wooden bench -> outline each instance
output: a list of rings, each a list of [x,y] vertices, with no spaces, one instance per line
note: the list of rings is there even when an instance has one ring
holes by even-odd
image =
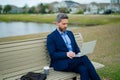
[[[30,71],[37,72],[43,72],[43,67],[45,66],[49,66],[50,59],[47,51],[46,44],[46,38],[37,37],[37,38],[26,39],[24,40],[19,40],[4,42],[0,42],[0,80],[19,80],[21,76],[27,73],[28,72],[32,72]],[[55,71],[52,69],[50,69],[50,73],[47,77],[47,80],[67,80],[77,76],[79,74],[68,72]],[[79,47],[82,47],[83,39],[80,33],[79,34],[75,34],[75,36],[76,40],[79,45]],[[95,62],[93,62],[94,65],[96,69],[103,67],[103,65]]]

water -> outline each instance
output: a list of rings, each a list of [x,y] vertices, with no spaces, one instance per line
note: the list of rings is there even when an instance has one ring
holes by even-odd
[[[56,25],[54,24],[41,23],[27,22],[0,22],[0,38],[4,37],[15,36],[21,35],[32,34],[37,33],[50,32],[56,29]],[[77,26],[69,26],[68,29],[78,28],[77,27]]]

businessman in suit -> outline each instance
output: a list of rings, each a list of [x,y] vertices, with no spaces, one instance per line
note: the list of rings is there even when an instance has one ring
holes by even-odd
[[[54,68],[54,70],[61,71],[72,72],[79,73],[81,77],[80,76],[80,80],[101,80],[96,71],[94,67],[90,61],[87,56],[77,57],[75,57],[75,53],[76,54],[80,53],[80,50],[75,40],[73,33],[71,31],[67,30],[68,22],[68,17],[67,15],[63,13],[59,13],[56,18],[56,21],[57,29],[47,36],[47,46],[49,54],[51,58],[51,62],[50,66]],[[76,80],[76,78],[73,78],[73,80]]]

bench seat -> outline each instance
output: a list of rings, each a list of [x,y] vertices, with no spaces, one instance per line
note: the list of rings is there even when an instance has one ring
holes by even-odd
[[[72,72],[65,72],[59,71],[55,71],[51,68],[50,67],[50,71],[49,75],[48,75],[46,80],[63,80],[70,79],[74,77],[76,77],[76,75],[80,75]],[[18,75],[7,78],[4,80],[20,80],[20,78],[23,74],[19,75]],[[92,61],[93,66],[94,64],[95,69],[99,69],[103,67],[104,67],[104,65],[99,63],[95,62]],[[40,70],[36,70],[38,71],[33,71],[37,73],[38,72],[39,72],[43,73],[43,69],[42,71]],[[13,74],[9,74],[12,75],[13,75]],[[14,74],[14,75],[15,75],[16,74]]]

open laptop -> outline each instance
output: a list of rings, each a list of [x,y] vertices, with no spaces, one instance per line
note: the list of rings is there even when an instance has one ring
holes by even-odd
[[[75,57],[79,57],[85,55],[93,53],[96,43],[96,40],[93,41],[85,42],[82,44],[81,53],[75,55]]]

